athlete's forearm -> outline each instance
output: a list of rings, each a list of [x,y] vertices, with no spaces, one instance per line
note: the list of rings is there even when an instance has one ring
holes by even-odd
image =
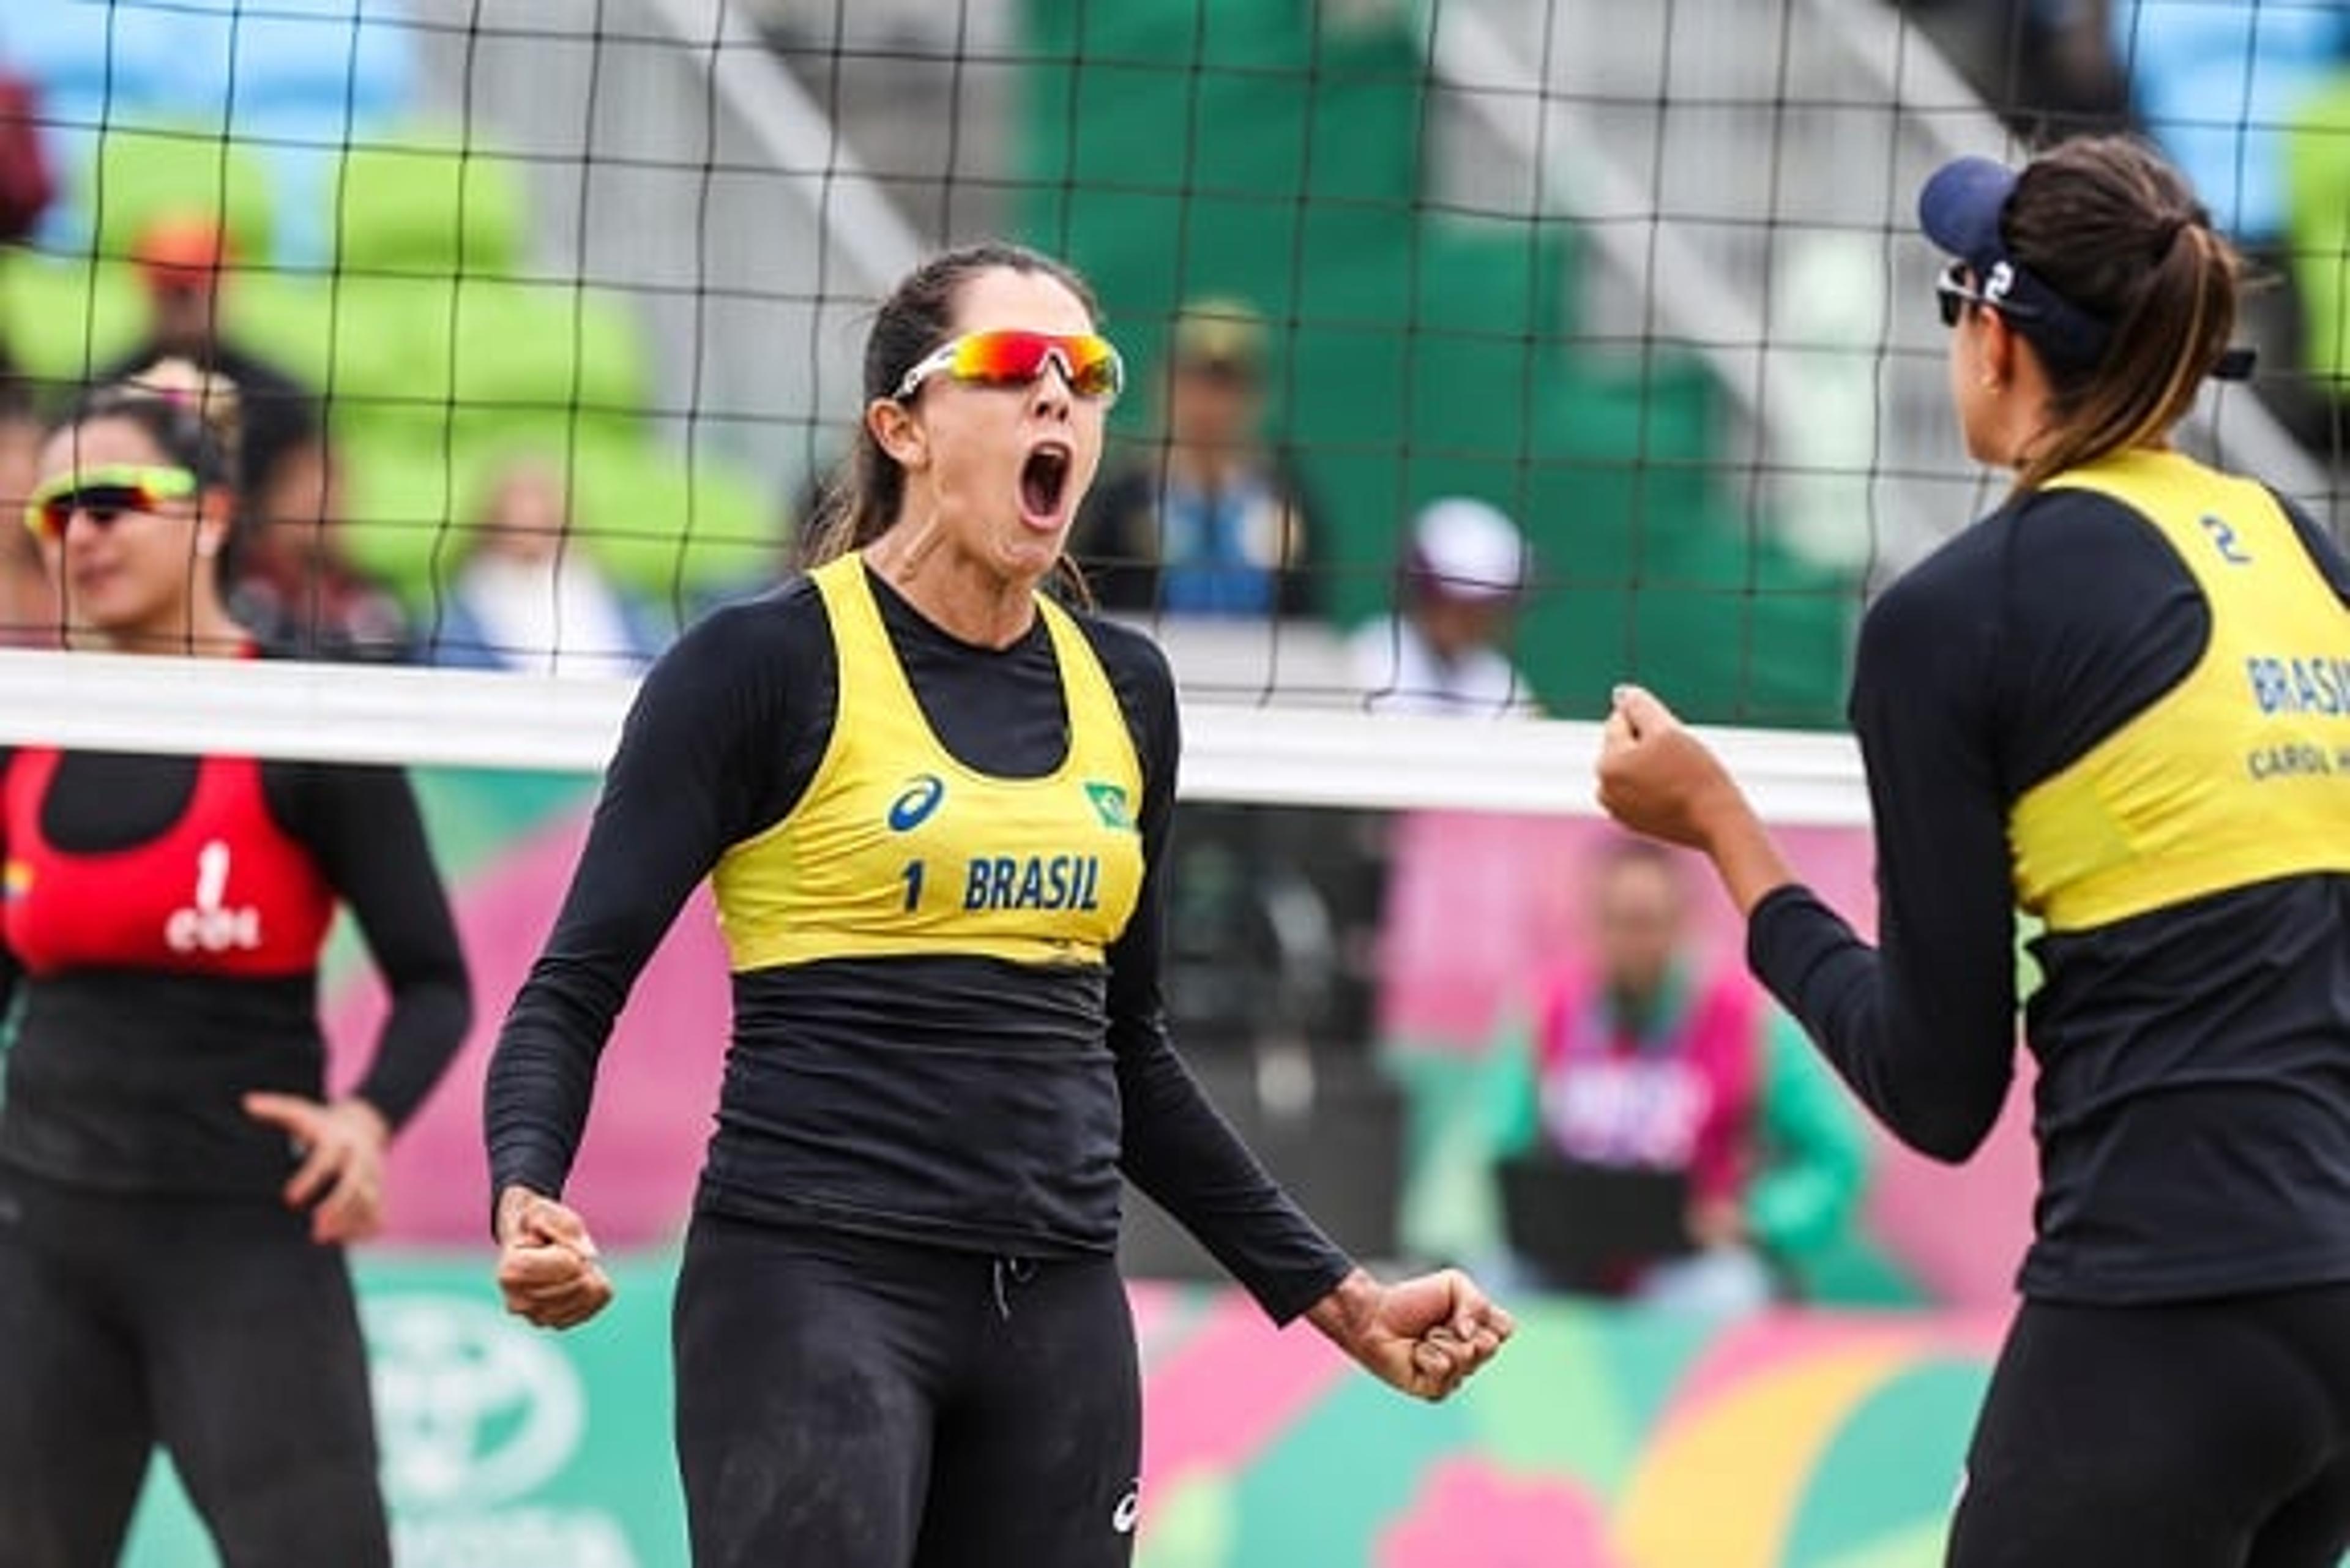
[[[1119,1053],[1118,1078],[1123,1116],[1122,1168],[1134,1183],[1167,1210],[1242,1282],[1276,1321],[1285,1322],[1304,1311],[1349,1272],[1350,1262],[1264,1169],[1214,1107],[1163,1037],[1155,1049],[1128,1043]]]
[[[1911,1147],[1936,1158],[1955,1162],[1970,1156],[1987,1135],[2005,1097],[2011,1075],[2012,1044],[2008,1040],[1956,1037],[1948,1020],[1937,1027],[1908,1009],[1896,1011],[1903,986],[1889,975],[1887,961],[1807,888],[1789,885],[1765,896],[1750,922],[1748,953],[1752,971],[1797,1020],[1856,1094],[1887,1128]]]
[[[473,1012],[467,963],[413,794],[405,774],[394,768],[335,766],[317,769],[309,785],[313,808],[303,820],[313,851],[349,909],[384,980],[390,1002],[366,1073],[355,1091],[398,1130],[438,1084],[466,1036]]]
[[[1709,814],[1705,849],[1729,898],[1742,917],[1746,917],[1772,891],[1797,880],[1770,834],[1742,792],[1733,792]]]

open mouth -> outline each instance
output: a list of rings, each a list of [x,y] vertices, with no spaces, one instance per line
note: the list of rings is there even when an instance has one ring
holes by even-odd
[[[1024,511],[1032,517],[1057,517],[1066,493],[1072,467],[1072,453],[1068,448],[1055,444],[1041,444],[1031,451],[1022,465],[1019,483]]]

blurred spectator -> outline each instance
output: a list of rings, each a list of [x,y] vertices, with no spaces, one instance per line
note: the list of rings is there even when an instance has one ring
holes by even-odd
[[[1589,890],[1589,961],[1566,965],[1541,981],[1532,1067],[1504,1109],[1496,1148],[1506,1158],[1534,1148],[1582,1168],[1676,1172],[1684,1178],[1684,1234],[1659,1238],[1657,1255],[1623,1258],[1620,1288],[1656,1304],[1728,1313],[1759,1307],[1843,1234],[1856,1205],[1865,1171],[1860,1127],[1842,1091],[1798,1033],[1739,966],[1710,969],[1693,944],[1679,854],[1642,840],[1614,839],[1598,853]]]
[[[39,132],[41,113],[34,86],[12,72],[0,67],[0,243],[21,242],[31,234],[55,196],[54,182]]]
[[[1453,715],[1532,714],[1538,710],[1534,696],[1504,649],[1530,566],[1527,546],[1518,528],[1497,508],[1473,498],[1455,497],[1434,502],[1417,515],[1398,578],[1399,613],[1358,628],[1350,646],[1357,685],[1372,711]]]
[[[232,614],[276,656],[332,661],[403,662],[414,656],[413,637],[407,612],[395,592],[355,566],[343,552],[334,472],[330,464],[320,469],[321,501],[311,516],[284,515],[251,524],[228,601]]]
[[[22,524],[26,501],[38,478],[40,450],[46,432],[32,389],[0,350],[0,647],[57,647],[59,613],[55,589],[33,534]]]
[[[562,477],[552,465],[536,459],[515,462],[500,474],[490,493],[470,553],[454,580],[428,656],[433,663],[450,666],[523,670],[563,675],[634,675],[650,664],[660,643],[648,613],[611,583],[572,537],[569,499]]]
[[[1175,322],[1162,397],[1163,435],[1148,458],[1104,479],[1087,503],[1069,544],[1104,609],[1211,617],[1304,616],[1319,607],[1308,553],[1317,531],[1301,485],[1263,441],[1268,334],[1261,317],[1237,300],[1205,300],[1189,306]]]
[[[224,232],[210,216],[199,214],[158,221],[142,233],[133,249],[151,308],[148,339],[99,376],[101,382],[119,381],[148,366],[171,358],[185,358],[235,383],[244,422],[239,460],[250,522],[257,532],[282,522],[316,523],[327,514],[329,491],[324,433],[317,400],[300,382],[262,358],[226,340],[221,334],[222,274],[233,261]]]

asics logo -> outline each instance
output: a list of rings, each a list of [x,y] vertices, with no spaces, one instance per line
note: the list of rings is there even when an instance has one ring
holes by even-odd
[[[942,800],[945,789],[943,782],[935,775],[924,774],[915,776],[889,806],[885,820],[893,832],[907,832],[917,826],[934,812]]]

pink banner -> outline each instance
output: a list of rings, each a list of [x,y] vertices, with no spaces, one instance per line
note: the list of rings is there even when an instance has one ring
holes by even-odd
[[[714,1112],[731,1014],[727,961],[705,889],[691,898],[635,989],[600,1062],[594,1106],[579,1162],[567,1194],[606,1247],[665,1241],[681,1234]],[[475,1244],[487,1237],[490,1198],[481,1127],[483,1082],[491,1047],[558,908],[586,831],[585,813],[573,813],[525,840],[455,889],[459,925],[473,970],[477,1010],[473,1029],[445,1080],[396,1144],[388,1179],[387,1239],[428,1244]],[[382,1013],[382,991],[370,973],[334,1000],[328,1019],[340,1083],[348,1080]]]
[[[1523,984],[1576,940],[1579,884],[1592,847],[1608,829],[1589,820],[1415,813],[1394,820],[1382,968],[1380,1026],[1385,1039],[1468,1055],[1485,1049],[1523,999]],[[679,1233],[712,1122],[731,1016],[725,961],[705,892],[691,902],[639,984],[602,1060],[593,1116],[570,1195],[609,1246],[660,1241]],[[492,861],[456,890],[461,928],[473,965],[479,1019],[451,1075],[397,1145],[390,1185],[389,1234],[412,1243],[473,1243],[484,1237],[489,1199],[480,1134],[481,1085],[490,1047],[557,908],[586,827],[575,812]],[[1867,1216],[1872,1231],[1933,1293],[1956,1303],[2004,1303],[2026,1234],[2034,1179],[2025,1095],[2019,1090],[1989,1145],[1962,1172],[1934,1165],[1880,1138]],[[1791,829],[1781,841],[1811,884],[1866,930],[1874,919],[1867,837],[1856,830]],[[369,977],[347,987],[329,1009],[340,1080],[348,1081],[381,1012],[380,991]],[[1741,937],[1735,916],[1705,877],[1698,877],[1707,942],[1723,960],[1737,960]]]

